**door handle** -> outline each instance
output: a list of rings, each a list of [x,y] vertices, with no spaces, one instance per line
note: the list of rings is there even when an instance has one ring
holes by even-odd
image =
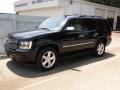
[[[70,32],[66,34],[69,34],[67,35],[74,34],[73,32]]]
[[[98,33],[94,33],[94,37],[98,36]]]
[[[77,37],[82,37],[80,38],[84,37],[84,35],[80,35]]]

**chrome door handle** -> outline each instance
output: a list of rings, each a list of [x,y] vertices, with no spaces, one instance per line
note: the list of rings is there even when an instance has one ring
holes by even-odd
[[[84,35],[79,35],[79,37],[84,37]]]
[[[94,37],[98,36],[98,33],[94,33]]]

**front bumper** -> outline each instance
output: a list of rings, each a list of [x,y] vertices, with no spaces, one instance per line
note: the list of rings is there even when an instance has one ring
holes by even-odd
[[[35,62],[37,53],[37,49],[27,50],[11,49],[12,48],[10,48],[5,44],[4,48],[5,46],[5,51],[7,54],[9,58],[10,56],[10,58],[19,62]]]

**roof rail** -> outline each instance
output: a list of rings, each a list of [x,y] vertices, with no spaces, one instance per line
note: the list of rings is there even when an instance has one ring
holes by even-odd
[[[65,17],[72,16],[84,17],[88,17],[99,18],[104,18],[100,16],[97,16],[85,15],[73,14],[70,15],[64,15]]]
[[[70,16],[81,16],[78,14],[73,14],[69,15],[64,15],[65,17]]]
[[[104,17],[98,16],[91,16],[94,17],[102,18]]]
[[[89,17],[100,18],[104,18],[100,16],[93,16],[87,15],[83,15],[78,17]]]

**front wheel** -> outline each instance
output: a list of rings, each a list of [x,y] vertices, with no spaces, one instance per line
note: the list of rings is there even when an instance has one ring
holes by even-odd
[[[37,58],[36,64],[37,68],[44,70],[48,70],[52,68],[56,65],[57,57],[57,52],[52,48],[45,48],[39,51],[39,53],[38,60]]]
[[[97,42],[94,53],[96,54],[94,55],[99,57],[104,55],[105,51],[105,43],[101,41],[99,42]]]

